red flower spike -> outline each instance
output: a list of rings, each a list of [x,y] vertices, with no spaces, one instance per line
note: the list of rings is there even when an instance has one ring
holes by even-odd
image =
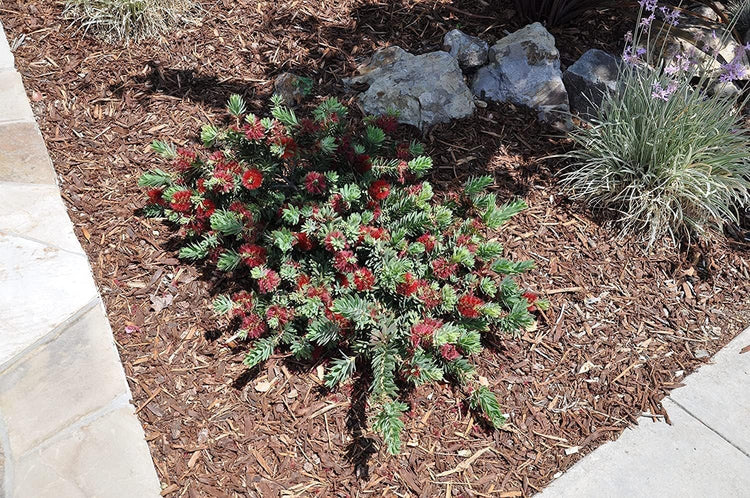
[[[325,177],[324,175],[320,173],[315,171],[311,171],[304,177],[305,188],[307,192],[314,195],[321,194],[325,192],[327,187]]]
[[[452,361],[458,359],[461,355],[457,349],[454,344],[445,344],[441,347],[440,352],[441,356],[447,361]]]
[[[406,296],[410,296],[416,292],[419,286],[419,283],[410,272],[404,273],[404,281],[396,286],[396,292],[402,295]]]
[[[375,284],[375,276],[369,269],[365,268],[360,268],[354,272],[354,282],[355,286],[358,291],[365,291],[369,290],[373,288]]]
[[[266,263],[267,255],[266,249],[260,246],[252,244],[244,244],[239,249],[240,256],[248,267],[253,268],[260,266]]]
[[[192,192],[188,190],[181,190],[173,194],[172,199],[170,205],[173,210],[179,212],[189,212],[192,206],[191,201]]]
[[[259,188],[263,181],[263,175],[258,169],[252,168],[244,172],[242,178],[242,185],[246,188],[250,190],[254,190]]]
[[[281,282],[280,276],[273,270],[267,269],[262,277],[258,279],[258,286],[261,293],[268,293],[275,290]]]
[[[436,243],[435,237],[430,234],[425,233],[416,240],[423,244],[427,252],[430,252],[434,250]]]
[[[468,318],[478,318],[480,314],[479,308],[485,304],[483,300],[471,294],[465,294],[458,300],[458,310],[461,315]]]
[[[373,182],[369,188],[369,193],[372,198],[377,201],[383,200],[389,196],[390,192],[390,185],[385,179],[380,179]]]

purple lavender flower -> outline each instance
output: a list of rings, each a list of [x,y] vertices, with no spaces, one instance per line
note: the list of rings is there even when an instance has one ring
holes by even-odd
[[[652,85],[652,92],[651,97],[655,99],[660,99],[664,101],[668,101],[672,94],[677,90],[678,86],[676,82],[670,82],[668,86],[665,88],[658,82],[655,81]]]
[[[741,64],[739,58],[735,57],[732,62],[725,64],[721,65],[722,72],[720,76],[720,81],[725,83],[737,80],[743,79],[745,75],[745,68]]]
[[[655,19],[655,15],[653,13],[648,17],[641,18],[640,23],[640,27],[642,28],[646,28],[650,27],[651,23]]]
[[[652,12],[656,10],[657,4],[657,0],[639,0],[639,2],[638,2],[643,9],[649,12]]]

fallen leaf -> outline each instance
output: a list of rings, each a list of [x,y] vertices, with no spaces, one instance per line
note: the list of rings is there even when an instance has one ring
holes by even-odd
[[[153,311],[157,314],[161,312],[164,309],[171,305],[174,299],[173,295],[167,293],[163,296],[150,295],[150,299],[152,303],[152,307]]]
[[[81,228],[83,234],[87,241],[90,241],[91,237],[91,235],[89,231],[84,227]]]
[[[259,381],[255,386],[255,390],[259,392],[268,392],[272,386],[271,382],[267,381]]]
[[[740,354],[744,354],[745,353],[750,352],[750,345],[746,346],[740,350]]]

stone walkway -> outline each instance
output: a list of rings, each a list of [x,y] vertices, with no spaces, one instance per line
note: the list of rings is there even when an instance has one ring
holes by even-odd
[[[579,462],[537,496],[541,498],[574,497],[578,498],[653,497],[665,498],[750,497],[750,351],[740,352],[750,346],[750,328],[715,355],[710,364],[702,367],[683,381],[685,386],[675,390],[662,402],[672,422],[672,426],[647,416],[641,417],[638,426],[626,430],[618,440],[604,444]]]
[[[0,216],[0,497],[26,498],[111,497],[136,498],[159,497],[161,489],[144,436],[130,401],[131,396],[108,321],[85,254],[75,234],[58,189],[56,175],[36,123],[19,74],[14,70],[14,60],[0,23],[0,199],[4,200]]]

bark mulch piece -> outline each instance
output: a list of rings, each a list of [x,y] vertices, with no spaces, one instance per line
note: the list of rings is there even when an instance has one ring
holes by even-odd
[[[62,192],[106,303],[135,401],[166,496],[347,496],[371,494],[401,496],[528,496],[543,488],[554,476],[607,440],[613,439],[644,410],[661,419],[660,399],[688,374],[750,322],[747,244],[727,242],[683,257],[662,249],[647,256],[638,242],[616,240],[611,232],[559,195],[546,156],[565,146],[525,110],[491,104],[472,119],[441,126],[424,138],[437,166],[432,179],[445,193],[471,175],[491,171],[502,199],[522,195],[531,206],[500,233],[512,259],[535,259],[539,268],[524,277],[524,284],[550,297],[552,308],[541,316],[537,329],[519,337],[494,339],[479,360],[480,370],[512,418],[504,430],[490,431],[455,399],[451,386],[424,386],[412,393],[403,454],[392,458],[379,451],[379,438],[366,429],[365,388],[359,381],[331,394],[322,391],[317,365],[302,365],[285,356],[275,357],[259,370],[248,373],[241,363],[243,350],[226,348],[208,305],[219,282],[213,274],[177,261],[167,226],[136,215],[145,198],[135,185],[138,175],[156,163],[147,146],[155,138],[191,143],[201,123],[223,119],[223,104],[234,91],[246,96],[252,109],[260,111],[272,91],[272,77],[286,69],[315,78],[318,95],[339,95],[350,101],[339,82],[377,48],[394,43],[416,53],[438,49],[444,32],[457,27],[493,39],[522,26],[506,2],[249,0],[204,1],[200,19],[149,43],[113,46],[83,35],[61,18],[61,4],[50,0],[5,0],[0,11],[40,125],[62,183]],[[610,13],[583,18],[575,28],[553,29],[566,66],[591,46],[616,51],[629,23]]]

